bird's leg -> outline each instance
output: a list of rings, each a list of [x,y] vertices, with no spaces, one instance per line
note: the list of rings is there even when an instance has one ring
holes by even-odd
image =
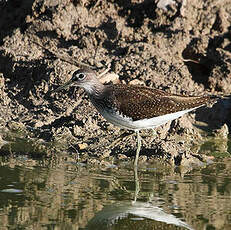
[[[141,147],[141,139],[140,135],[139,130],[136,131],[137,137],[137,148],[136,155],[134,163],[134,167],[137,167],[138,163],[139,155]]]
[[[135,189],[134,199],[133,203],[135,203],[137,199],[140,189],[139,179],[138,176],[137,167],[134,167],[134,175]]]

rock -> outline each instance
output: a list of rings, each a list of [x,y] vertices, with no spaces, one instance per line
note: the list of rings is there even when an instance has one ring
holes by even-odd
[[[129,85],[145,85],[144,82],[137,79],[135,79],[131,81],[130,80]]]
[[[78,146],[79,150],[83,150],[87,148],[88,146],[88,144],[86,143],[82,143],[78,144]]]
[[[119,160],[124,160],[128,158],[125,154],[118,154],[117,157]]]
[[[100,81],[105,84],[105,83],[109,83],[110,82],[115,83],[113,84],[119,83],[119,75],[114,73],[108,73],[106,74],[101,77],[100,76]]]

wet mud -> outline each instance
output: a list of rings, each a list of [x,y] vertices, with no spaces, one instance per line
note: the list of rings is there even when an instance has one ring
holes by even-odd
[[[231,104],[229,95],[231,91],[231,2],[211,0],[206,1],[198,0],[155,1],[151,0],[117,1],[86,0],[82,1],[42,1],[4,1],[0,1],[0,108],[1,150],[2,154],[25,154],[49,156],[63,151],[69,154],[76,154],[79,161],[96,164],[133,159],[136,148],[136,140],[133,134],[120,141],[116,141],[124,131],[106,122],[90,103],[82,89],[71,88],[50,95],[49,92],[68,80],[73,72],[84,63],[92,67],[99,75],[110,65],[110,71],[102,77],[102,81],[127,84],[140,84],[161,89],[173,93],[188,95],[226,95],[211,107],[204,107],[177,120],[158,128],[156,136],[150,131],[142,131],[143,142],[140,163],[160,158],[169,162],[173,165],[189,165],[211,160],[211,156],[203,155],[200,147],[209,135],[222,140],[223,152],[230,153],[228,138],[230,131]],[[132,134],[126,130],[125,135]]]

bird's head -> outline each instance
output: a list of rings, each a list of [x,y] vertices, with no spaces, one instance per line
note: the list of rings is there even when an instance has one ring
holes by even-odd
[[[97,78],[95,73],[93,70],[84,68],[86,69],[81,69],[77,70],[72,74],[72,78],[67,82],[63,85],[59,87],[52,92],[55,92],[64,89],[70,86],[75,86],[79,87],[84,88],[86,92],[90,94],[93,93],[94,93],[95,88],[97,88],[97,86],[101,85],[101,84]]]

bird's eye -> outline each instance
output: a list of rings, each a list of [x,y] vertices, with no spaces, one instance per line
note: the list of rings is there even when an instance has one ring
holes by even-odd
[[[81,80],[83,80],[85,78],[85,74],[81,73],[78,74],[78,79]]]

